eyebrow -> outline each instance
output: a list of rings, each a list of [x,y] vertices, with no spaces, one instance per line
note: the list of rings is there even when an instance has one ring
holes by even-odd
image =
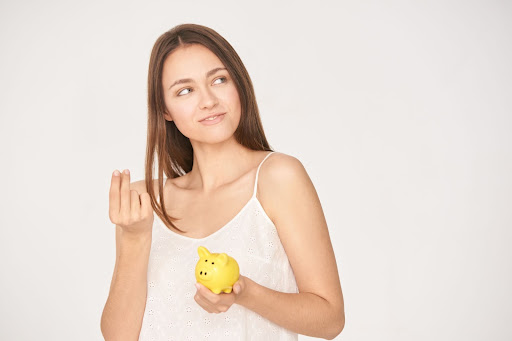
[[[186,83],[189,82],[193,82],[193,80],[189,78],[185,78],[187,79],[181,79],[174,82],[168,89],[169,90],[174,86],[178,84]],[[206,73],[206,78],[210,77],[212,75],[221,70],[227,70],[226,68],[222,67],[218,67],[211,70]]]

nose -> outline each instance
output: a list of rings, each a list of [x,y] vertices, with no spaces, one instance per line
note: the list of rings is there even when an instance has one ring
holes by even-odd
[[[211,89],[207,88],[202,92],[202,93],[200,105],[201,109],[210,108],[214,107],[218,102],[218,98],[217,97]]]

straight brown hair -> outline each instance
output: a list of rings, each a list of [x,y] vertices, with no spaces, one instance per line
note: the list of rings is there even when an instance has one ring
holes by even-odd
[[[266,139],[262,125],[251,79],[244,65],[236,52],[226,39],[212,29],[201,25],[188,23],[178,25],[163,34],[156,40],[151,53],[148,74],[148,118],[147,143],[145,165],[145,183],[154,210],[163,221],[177,230],[184,233],[171,222],[177,218],[170,217],[165,210],[165,201],[163,195],[163,173],[169,178],[179,177],[191,171],[193,162],[193,150],[189,139],[178,130],[174,122],[165,120],[164,115],[166,109],[163,96],[162,73],[164,62],[170,53],[179,48],[188,46],[192,44],[200,44],[212,51],[223,63],[234,82],[240,97],[241,115],[239,125],[235,131],[234,136],[237,142],[251,150],[273,151]],[[154,157],[155,153],[158,161],[158,187],[160,203],[157,202],[153,184]]]

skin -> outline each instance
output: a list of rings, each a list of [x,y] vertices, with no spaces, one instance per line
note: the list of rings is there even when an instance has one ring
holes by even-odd
[[[227,70],[222,70],[207,78],[204,74],[217,67],[225,67],[215,54],[201,45],[193,45],[188,47],[176,49],[164,62],[162,78],[166,108],[165,119],[174,122],[181,133],[190,139],[194,152],[193,168],[187,175],[187,186],[199,189],[199,194],[204,196],[210,194],[224,184],[240,176],[240,171],[249,160],[254,159],[254,152],[236,142],[233,135],[240,121],[241,113],[241,107],[238,92]],[[223,119],[219,124],[208,126],[197,121],[203,118],[217,112],[226,112]],[[176,85],[169,90],[168,88],[177,80],[191,77],[196,82]]]
[[[223,185],[232,181],[240,176],[240,170],[259,154],[241,145],[235,140],[233,135],[240,121],[241,109],[239,95],[230,75],[227,70],[221,70],[208,77],[204,77],[207,72],[216,68],[226,68],[219,58],[207,48],[201,45],[192,45],[184,48],[179,48],[167,57],[164,63],[162,78],[166,108],[165,119],[174,122],[181,133],[189,138],[194,150],[194,160],[192,170],[186,174],[186,187],[199,189],[198,196],[205,197]],[[244,276],[240,275],[240,279],[234,284],[232,293],[215,294],[201,284],[196,283],[198,290],[194,299],[207,311],[218,313],[227,310],[235,301],[235,293],[241,293],[246,285]],[[201,124],[199,120],[213,113],[225,112],[224,118],[219,124],[208,126]],[[189,78],[196,81],[173,85],[174,81]]]
[[[282,293],[262,286],[241,274],[239,280],[233,285],[233,292],[216,294],[197,282],[195,301],[205,310],[211,313],[226,312],[235,302],[284,327],[302,334],[333,338],[341,332],[345,324],[344,303],[335,257],[324,214],[316,191],[302,163],[295,157],[276,152],[263,163],[258,178],[258,200],[275,226],[294,273],[300,293]],[[178,205],[186,200],[185,193],[192,193],[190,201],[170,213],[181,217],[185,210],[191,211],[195,204],[199,208],[187,217],[185,226],[201,226],[201,230],[187,230],[194,238],[201,238],[216,231],[206,223],[217,216],[225,216],[225,222],[235,215],[229,210],[236,200],[219,200],[225,205],[211,205],[218,192],[234,193],[241,188],[252,189],[256,168],[268,152],[251,150],[237,143],[233,136],[241,117],[240,101],[235,87],[226,69],[205,78],[206,73],[215,68],[224,66],[212,52],[199,44],[176,50],[165,60],[162,78],[166,108],[165,119],[174,121],[179,130],[189,138],[194,149],[194,161],[192,170],[184,176],[167,180],[163,194],[171,205]],[[216,112],[226,112],[224,119],[218,124],[207,126],[197,121]],[[143,180],[130,184],[130,188],[139,193],[147,193]],[[169,88],[177,79],[192,78],[192,82]],[[212,227],[224,226],[216,221]],[[154,185],[157,192],[157,184],[155,179]],[[220,77],[226,77],[225,83]]]

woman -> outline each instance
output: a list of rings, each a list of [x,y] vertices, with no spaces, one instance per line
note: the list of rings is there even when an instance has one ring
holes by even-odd
[[[230,44],[214,30],[200,25],[184,24],[175,27],[157,38],[150,59],[148,82],[148,142],[145,180],[130,183],[130,172],[114,172],[111,182],[109,215],[116,228],[116,262],[109,295],[102,315],[101,330],[106,340],[185,340],[189,339],[234,340],[298,340],[297,333],[332,340],[344,327],[344,305],[337,267],[324,215],[314,187],[301,162],[294,157],[273,151],[265,138],[251,80],[242,62]],[[204,246],[212,253],[226,253],[236,259],[240,268],[240,276],[231,293],[216,294],[196,281],[194,271],[198,246]],[[154,153],[158,158],[158,180],[152,180]],[[164,184],[163,173],[168,177]]]

